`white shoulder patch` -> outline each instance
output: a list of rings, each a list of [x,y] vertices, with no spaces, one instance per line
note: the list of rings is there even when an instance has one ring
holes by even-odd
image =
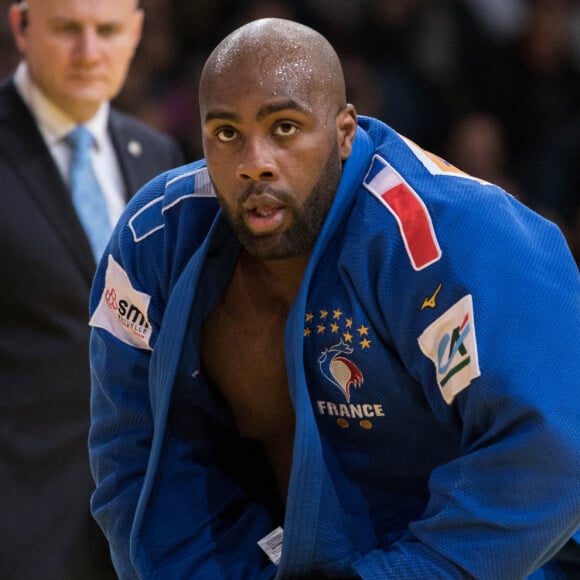
[[[456,303],[429,326],[425,330],[417,340],[422,351],[435,365],[436,377],[443,398],[447,404],[451,404],[456,395],[468,387],[472,380],[480,376],[473,310],[472,295],[466,295]]]
[[[448,162],[442,158],[430,152],[423,149],[414,142],[406,137],[401,136],[407,145],[417,158],[432,175],[443,175],[467,179],[473,180],[485,185],[490,185],[487,181],[481,179],[468,174]]]
[[[100,301],[89,323],[93,327],[103,328],[125,343],[138,348],[150,350],[151,326],[147,317],[150,300],[150,296],[133,288],[128,276],[121,266],[109,255],[104,288]]]

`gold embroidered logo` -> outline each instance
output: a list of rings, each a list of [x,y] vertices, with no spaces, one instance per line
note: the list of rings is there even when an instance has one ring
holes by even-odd
[[[440,282],[434,292],[430,297],[426,297],[423,302],[420,309],[421,311],[427,308],[435,309],[437,306],[436,300],[439,293],[442,288],[442,283]]]

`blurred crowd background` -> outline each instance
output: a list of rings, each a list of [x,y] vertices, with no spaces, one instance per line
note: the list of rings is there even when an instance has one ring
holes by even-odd
[[[319,30],[333,43],[344,64],[349,99],[361,114],[376,116],[410,138],[468,172],[498,184],[537,211],[559,223],[578,261],[580,250],[580,0],[236,0],[140,0],[146,14],[144,36],[129,75],[128,82],[115,104],[179,139],[190,160],[202,157],[197,102],[197,84],[201,67],[210,51],[226,34],[244,22],[264,16],[278,16],[298,20]],[[7,76],[19,60],[4,15],[0,25],[0,72]],[[0,0],[5,15],[10,0]]]

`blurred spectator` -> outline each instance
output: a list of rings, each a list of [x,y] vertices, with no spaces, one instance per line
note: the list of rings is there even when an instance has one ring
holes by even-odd
[[[450,162],[469,174],[498,185],[508,192],[525,202],[520,187],[509,171],[507,147],[504,131],[499,119],[488,113],[476,111],[461,115],[451,126],[444,156]]]
[[[115,577],[106,540],[91,516],[89,502],[94,486],[89,466],[87,448],[90,394],[88,304],[92,276],[109,234],[130,196],[153,176],[184,161],[175,141],[110,106],[110,100],[119,92],[141,36],[143,13],[136,0],[30,0],[9,5],[8,23],[20,57],[5,59],[4,64],[18,63],[0,85],[0,261],[3,273],[0,289],[0,577],[7,580],[107,580]],[[74,142],[79,133],[85,137],[81,155]],[[94,227],[91,220],[101,209],[102,220]]]
[[[474,15],[481,23],[484,28],[495,38],[504,40],[513,37],[521,27],[526,11],[526,4],[527,0],[464,0],[465,4],[473,11]]]
[[[580,69],[574,55],[573,39],[569,19],[574,4],[567,0],[529,0],[522,28],[504,50],[501,58],[486,79],[488,104],[500,118],[506,128],[512,170],[526,195],[527,203],[537,211],[556,222],[562,229],[573,247],[575,223],[573,219],[578,207],[578,189],[572,189],[578,165],[573,165],[578,139],[570,124],[580,116]]]
[[[580,264],[580,112],[564,125],[546,135],[544,141],[538,145],[525,174],[528,182],[527,188],[533,193],[533,198],[528,200],[529,205],[541,214],[555,222],[562,229],[577,260]]]
[[[569,4],[567,0],[529,0],[527,12],[521,32],[504,48],[503,57],[489,73],[487,80],[487,97],[493,110],[499,115],[506,127],[509,147],[512,151],[515,167],[533,196],[534,183],[526,178],[530,163],[530,156],[536,155],[538,148],[553,131],[566,124],[577,114],[580,100],[580,73],[573,56],[571,36],[567,21]]]
[[[18,54],[14,46],[13,40],[10,31],[7,18],[5,16],[11,0],[0,0],[0,12],[2,16],[0,19],[0,79],[10,71],[14,69],[18,62]]]

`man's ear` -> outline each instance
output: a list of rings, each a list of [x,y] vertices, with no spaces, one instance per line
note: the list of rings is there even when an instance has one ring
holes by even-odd
[[[346,160],[350,155],[352,150],[352,145],[356,133],[357,125],[357,116],[355,108],[352,104],[347,104],[339,113],[336,120],[340,157],[342,161]]]
[[[26,2],[19,2],[17,3],[12,3],[8,9],[8,20],[11,31],[17,47],[20,52],[24,53],[26,45],[26,33],[28,25],[28,8]]]

